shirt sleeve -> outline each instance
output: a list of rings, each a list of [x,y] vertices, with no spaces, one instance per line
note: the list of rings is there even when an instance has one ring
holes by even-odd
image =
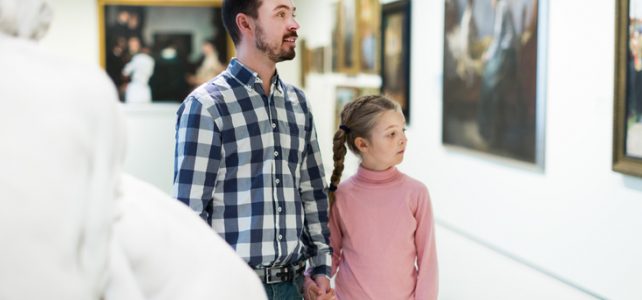
[[[316,132],[313,121],[312,115],[308,110],[308,115],[305,128],[309,128],[306,134],[306,139],[307,143],[301,166],[301,179],[299,188],[304,209],[305,216],[304,221],[305,230],[308,236],[304,239],[307,249],[307,254],[310,258],[309,264],[312,268],[311,275],[330,275],[331,269],[332,251],[329,245],[328,212],[328,199],[325,191],[324,172]]]
[[[213,117],[198,99],[190,97],[182,104],[177,114],[174,172],[173,196],[190,207],[205,220],[211,223],[211,206],[215,182],[221,159],[221,134],[214,124]]]
[[[419,197],[415,214],[417,222],[417,228],[415,232],[415,242],[417,253],[418,276],[415,291],[415,299],[430,300],[436,300],[438,295],[438,271],[434,224],[429,192],[424,188]]]

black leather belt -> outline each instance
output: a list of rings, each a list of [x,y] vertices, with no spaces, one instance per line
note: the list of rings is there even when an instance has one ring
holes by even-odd
[[[264,284],[269,284],[293,281],[295,278],[303,273],[305,269],[305,260],[297,264],[289,266],[263,267],[254,269],[254,270]]]

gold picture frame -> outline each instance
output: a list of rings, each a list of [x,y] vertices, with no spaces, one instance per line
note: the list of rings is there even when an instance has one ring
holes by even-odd
[[[363,73],[378,74],[380,67],[380,46],[379,44],[381,40],[381,17],[382,13],[380,0],[358,0],[357,3],[358,14],[357,15],[359,43],[358,47],[359,70]]]
[[[130,50],[137,48],[143,49],[154,61],[153,72],[148,81],[152,102],[163,101],[181,102],[190,91],[212,75],[199,76],[199,64],[204,64],[205,49],[207,43],[215,49],[213,56],[218,58],[216,70],[223,70],[234,54],[234,44],[225,30],[220,12],[223,0],[98,0],[99,54],[100,64],[106,71],[118,89],[121,101],[130,102],[125,100],[127,85],[135,76],[125,76],[123,72],[126,65],[138,51]],[[131,38],[137,38],[139,46],[131,48]]]
[[[640,61],[642,57],[642,33],[639,28],[642,23],[642,16],[634,16],[630,10],[630,1],[636,1],[641,4],[641,0],[617,0],[616,5],[616,30],[615,53],[615,63],[616,69],[614,87],[614,122],[613,155],[612,167],[614,171],[637,176],[642,176],[642,65]]]
[[[338,39],[337,43],[338,49],[338,58],[337,68],[338,72],[348,74],[355,74],[359,72],[359,63],[358,38],[357,40],[358,34],[357,13],[358,9],[357,4],[357,0],[339,0],[338,5],[338,26],[337,31]]]
[[[379,0],[339,0],[337,7],[338,22],[336,23],[337,71],[341,73],[352,75],[359,73],[369,73],[376,74],[379,72],[380,58],[380,43],[381,5]]]

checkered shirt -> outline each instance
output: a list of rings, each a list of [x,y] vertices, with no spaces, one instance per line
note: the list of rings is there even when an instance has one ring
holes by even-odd
[[[177,113],[173,195],[199,213],[237,252],[251,267],[290,265],[307,258],[315,274],[330,274],[331,250],[329,246],[328,215],[328,204],[321,157],[312,116],[302,91],[281,81],[277,73],[271,80],[271,95],[265,96],[260,77],[234,58],[226,70],[210,81],[194,90],[181,105]]]

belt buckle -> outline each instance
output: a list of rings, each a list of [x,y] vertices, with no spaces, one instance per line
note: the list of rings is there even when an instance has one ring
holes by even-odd
[[[285,282],[290,280],[291,276],[290,270],[286,267],[281,267],[283,268],[266,268],[264,269],[265,273],[265,283],[267,284],[271,284],[276,283]],[[272,273],[274,270],[276,273]]]
[[[266,284],[270,284],[277,283],[281,282],[280,278],[272,274],[271,269],[272,268],[265,268],[264,270],[265,274],[265,278],[264,276],[265,282]]]

